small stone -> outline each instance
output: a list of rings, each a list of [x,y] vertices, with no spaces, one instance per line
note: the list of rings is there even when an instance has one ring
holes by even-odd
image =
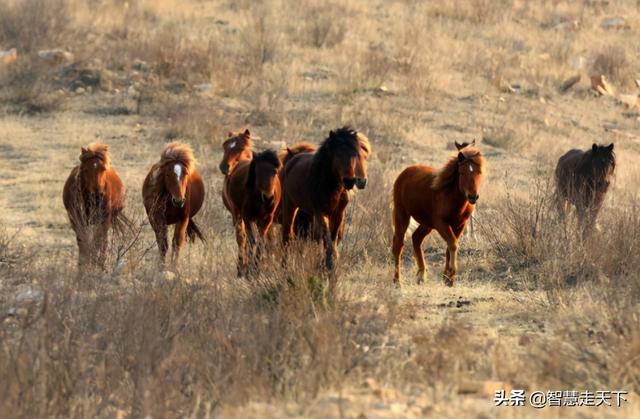
[[[630,27],[627,24],[625,19],[621,17],[612,17],[614,18],[609,18],[602,21],[601,26],[602,28],[606,30],[616,29],[624,29]]]

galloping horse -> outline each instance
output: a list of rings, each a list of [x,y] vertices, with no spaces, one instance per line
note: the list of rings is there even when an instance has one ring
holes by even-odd
[[[400,284],[400,257],[404,244],[404,236],[412,216],[420,224],[412,236],[414,256],[418,265],[417,282],[422,283],[425,277],[425,262],[421,247],[426,236],[435,228],[447,243],[446,260],[444,272],[445,283],[452,287],[457,268],[457,259],[458,241],[479,197],[478,190],[483,173],[484,159],[479,149],[471,145],[456,144],[458,152],[439,170],[423,165],[413,165],[402,171],[394,183],[393,192],[393,224],[394,232],[392,249],[395,265],[394,283]]]
[[[329,132],[329,136],[314,153],[300,153],[292,157],[285,166],[283,176],[282,221],[283,227],[282,232],[284,245],[291,239],[293,234],[292,228],[298,209],[313,216],[314,226],[325,245],[325,266],[330,271],[334,269],[337,254],[336,243],[340,240],[344,222],[344,215],[349,199],[348,191],[355,186],[362,190],[367,184],[367,159],[371,151],[368,139],[363,135],[348,127]]]
[[[279,153],[279,158],[282,164],[282,168],[279,175],[281,182],[284,172],[284,168],[289,161],[296,155],[302,153],[312,153],[316,151],[317,146],[313,144],[302,142],[291,147],[287,147]],[[306,238],[310,237],[313,217],[299,210],[296,214],[293,227],[294,234],[296,238]],[[279,223],[282,224],[281,215],[281,204],[276,211],[276,218]],[[340,238],[342,235],[340,232]]]
[[[195,168],[196,163],[190,145],[174,142],[167,145],[162,152],[160,160],[152,166],[143,183],[142,195],[145,208],[151,225],[154,230],[162,262],[164,263],[168,248],[167,235],[168,225],[175,224],[172,251],[172,258],[175,263],[187,236],[191,242],[198,238],[204,241],[203,236],[193,219],[202,206],[204,200],[205,190],[202,178]]]
[[[63,202],[68,214],[71,225],[75,233],[79,250],[79,258],[78,263],[80,267],[90,264],[94,264],[104,269],[109,230],[112,226],[117,230],[124,226],[131,226],[131,222],[122,214],[124,205],[125,189],[123,183],[115,170],[111,166],[111,162],[107,144],[93,143],[86,148],[82,147],[80,157],[81,164],[74,167],[65,183],[63,191]]]
[[[607,146],[598,145],[594,143],[590,149],[586,151],[574,149],[570,150],[559,159],[555,170],[556,190],[556,201],[559,212],[564,215],[569,203],[576,207],[577,216],[584,235],[588,234],[594,226],[598,214],[601,208],[615,171],[616,159],[613,151],[614,147],[613,143]]]
[[[276,153],[270,149],[252,156],[251,160],[239,160],[230,170],[225,177],[222,195],[224,205],[231,213],[236,233],[236,238],[238,246],[238,276],[247,275],[256,267],[262,253],[262,247],[271,227],[281,196],[281,188],[279,175],[281,163]]]

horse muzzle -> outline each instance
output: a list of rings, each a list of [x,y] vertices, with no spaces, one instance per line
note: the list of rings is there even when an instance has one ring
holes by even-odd
[[[355,184],[357,188],[362,190],[363,189],[366,187],[367,182],[367,178],[355,178]]]
[[[274,202],[274,194],[268,195],[264,193],[260,193],[261,202],[270,205],[272,205]]]
[[[183,198],[177,199],[173,197],[172,198],[172,202],[175,207],[179,208],[183,208],[185,205],[185,199]]]
[[[467,200],[472,204],[476,204],[479,198],[479,195],[477,194],[468,194],[467,196]]]

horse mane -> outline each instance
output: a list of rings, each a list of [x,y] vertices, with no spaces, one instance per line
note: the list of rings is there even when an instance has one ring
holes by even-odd
[[[111,163],[108,145],[101,143],[91,143],[85,148],[83,147],[80,157],[80,161],[83,163],[91,159],[96,157],[100,159],[103,163],[106,169],[111,169]]]
[[[461,154],[467,159],[471,159],[475,163],[479,165],[481,170],[484,165],[484,159],[480,150],[476,147],[468,145],[454,154],[449,159],[441,169],[437,171],[431,185],[433,189],[437,190],[445,188],[451,185],[457,180],[459,163],[458,155]]]
[[[163,166],[166,164],[177,162],[185,166],[188,173],[192,173],[195,168],[196,160],[195,160],[191,146],[185,143],[177,142],[173,142],[166,145],[161,154],[160,165]]]
[[[256,153],[250,163],[246,186],[250,189],[254,187],[256,178],[256,165],[263,162],[271,165],[278,169],[281,167],[281,162],[276,152],[272,150],[268,149],[257,154]]]
[[[296,155],[302,153],[312,153],[316,151],[317,147],[316,145],[310,143],[302,142],[304,143],[299,143],[291,147],[287,147],[286,149],[280,151],[278,156],[281,162],[283,167]]]

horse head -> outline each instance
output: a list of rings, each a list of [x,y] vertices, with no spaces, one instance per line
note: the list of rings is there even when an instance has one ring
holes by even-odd
[[[458,152],[457,161],[458,159],[458,183],[459,189],[465,197],[471,204],[475,204],[479,198],[479,194],[478,193],[482,177],[482,172],[484,164],[484,160],[480,152],[477,148],[470,146],[466,146]]]
[[[241,160],[248,160],[252,158],[252,150],[251,152],[252,143],[250,131],[247,129],[243,132],[236,132],[238,133],[230,132],[228,134],[228,139],[223,144],[223,157],[219,165],[219,169],[223,174],[227,175],[236,163]]]
[[[161,168],[161,174],[165,189],[169,193],[173,205],[178,208],[183,208],[186,201],[186,196],[189,174],[188,168],[181,162],[177,161],[165,163]]]
[[[255,155],[251,161],[249,169],[249,174],[247,180],[247,188],[250,190],[257,190],[263,203],[273,203],[275,195],[276,183],[279,182],[278,173],[282,166],[281,162],[276,153],[271,150],[267,150]]]
[[[335,174],[342,182],[344,187],[349,190],[355,186],[359,189],[365,189],[367,182],[367,160],[371,152],[371,148],[368,139],[363,135],[348,127],[344,127],[330,133],[326,145],[330,147],[332,151],[332,164]]]
[[[88,192],[94,193],[100,191],[106,180],[106,173],[110,166],[110,161],[108,151],[108,145],[93,143],[86,148],[81,146],[81,153],[78,159],[81,161],[80,168],[80,175],[82,178],[84,186]]]
[[[595,191],[600,192],[606,192],[609,186],[615,170],[615,165],[616,161],[614,151],[613,153],[614,145],[612,142],[609,146],[598,145],[594,143],[592,146],[589,164],[591,169]]]

